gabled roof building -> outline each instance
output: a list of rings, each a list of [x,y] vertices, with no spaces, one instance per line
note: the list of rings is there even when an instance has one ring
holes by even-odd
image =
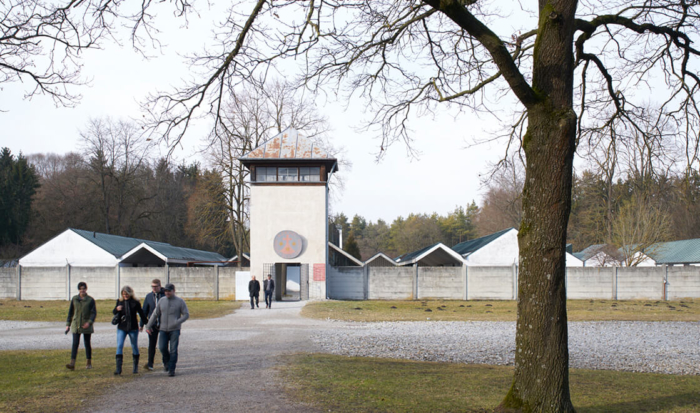
[[[217,253],[173,246],[167,243],[140,239],[69,228],[37,248],[19,260],[19,265],[25,267],[78,266],[112,267],[117,265],[122,266],[153,266],[222,265],[226,260],[223,256]]]

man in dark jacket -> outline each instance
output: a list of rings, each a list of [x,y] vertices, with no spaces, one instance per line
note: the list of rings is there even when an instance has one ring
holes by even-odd
[[[148,293],[146,296],[142,307],[147,319],[146,322],[150,319],[156,307],[159,300],[165,295],[159,279],[154,279],[151,283],[152,292]],[[158,320],[157,319],[153,327],[154,334],[149,334],[148,355],[148,359],[145,368],[151,372],[153,369],[154,361],[160,327]],[[145,326],[143,320],[141,323],[141,327]]]
[[[258,303],[259,301],[260,283],[257,281],[255,276],[252,276],[252,280],[249,283],[249,293],[250,297],[251,309],[253,309],[257,306],[259,307]]]
[[[266,306],[266,308],[270,309],[271,307],[272,297],[274,292],[275,286],[274,280],[271,279],[271,274],[268,274],[266,279],[263,284]]]
[[[175,286],[169,283],[164,286],[165,297],[160,300],[146,326],[146,330],[148,334],[153,334],[153,326],[159,321],[160,327],[159,348],[163,357],[163,362],[165,369],[170,377],[175,376],[175,370],[178,359],[178,350],[181,326],[189,317],[189,312],[187,307],[185,301],[175,295]]]

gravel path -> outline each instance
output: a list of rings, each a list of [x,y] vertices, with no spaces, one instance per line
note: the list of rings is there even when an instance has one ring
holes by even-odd
[[[311,337],[326,352],[342,355],[396,358],[430,361],[441,361],[484,364],[510,365],[514,364],[515,342],[515,322],[382,322],[378,323],[357,323],[342,330],[327,330],[315,334]],[[570,364],[571,368],[603,369],[638,372],[695,375],[700,374],[700,323],[694,322],[569,322],[569,340]]]
[[[142,373],[134,380],[117,387],[110,393],[90,402],[84,411],[97,412],[136,411],[168,412],[173,411],[219,412],[258,409],[274,412],[314,411],[307,406],[288,400],[280,390],[282,384],[275,369],[281,355],[299,352],[325,352],[343,355],[400,358],[420,360],[513,365],[515,322],[401,322],[359,323],[304,319],[299,314],[303,302],[276,303],[272,310],[251,310],[246,306],[230,315],[212,320],[190,320],[184,324],[180,341],[180,354],[176,378],[170,378],[162,371]],[[570,367],[695,375],[700,374],[700,322],[569,322]],[[71,338],[63,334],[64,323],[13,322],[0,320],[0,350],[19,349],[65,349],[68,357]],[[92,341],[94,347],[116,347],[115,327],[107,323],[98,323]],[[140,348],[144,358],[146,339],[141,335]],[[129,347],[127,343],[125,366],[130,364]],[[95,363],[114,363],[110,360],[95,360]]]

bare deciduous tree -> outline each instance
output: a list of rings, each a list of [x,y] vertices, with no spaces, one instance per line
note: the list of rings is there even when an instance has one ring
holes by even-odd
[[[653,255],[659,242],[668,241],[670,233],[670,218],[667,212],[658,207],[652,205],[641,196],[636,196],[621,207],[613,223],[613,242],[620,247],[622,262],[626,267],[636,266],[647,261],[647,257]]]
[[[640,91],[656,74],[663,87],[654,89],[660,113],[672,119],[689,140],[698,138],[698,107],[695,97],[700,78],[694,70],[699,52],[695,47],[700,19],[697,3],[681,0],[654,2],[643,0],[608,1],[544,0],[536,2],[479,2],[475,0],[410,0],[275,2],[262,0],[233,4],[217,36],[217,51],[205,51],[191,62],[205,71],[200,78],[174,91],[155,94],[147,105],[152,128],[172,144],[179,142],[195,115],[208,114],[219,120],[226,112],[221,100],[224,92],[243,82],[260,82],[257,73],[273,73],[278,61],[288,58],[302,63],[301,78],[304,87],[317,91],[331,83],[350,95],[367,98],[371,122],[379,128],[383,141],[380,152],[395,140],[411,141],[409,122],[415,110],[433,111],[442,103],[454,104],[465,110],[489,110],[489,97],[516,99],[523,116],[516,117],[525,135],[515,134],[527,160],[522,202],[523,214],[519,232],[520,270],[514,382],[500,408],[521,411],[574,412],[569,391],[567,322],[565,284],[565,238],[570,209],[573,161],[577,132],[586,128],[611,129],[619,122],[643,132],[632,115],[643,97]],[[521,18],[518,29],[507,31],[498,25],[503,19],[496,10],[509,8],[536,15],[536,22]],[[150,27],[152,2],[145,2],[133,18],[135,34]],[[119,15],[123,2],[100,1],[89,17]],[[176,10],[184,14],[191,4],[175,1]],[[89,7],[94,3],[69,3],[76,7]]]

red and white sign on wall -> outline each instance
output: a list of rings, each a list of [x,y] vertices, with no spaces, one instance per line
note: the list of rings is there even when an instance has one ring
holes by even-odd
[[[325,264],[314,264],[313,267],[313,280],[316,281],[325,281],[326,279],[326,268]]]

